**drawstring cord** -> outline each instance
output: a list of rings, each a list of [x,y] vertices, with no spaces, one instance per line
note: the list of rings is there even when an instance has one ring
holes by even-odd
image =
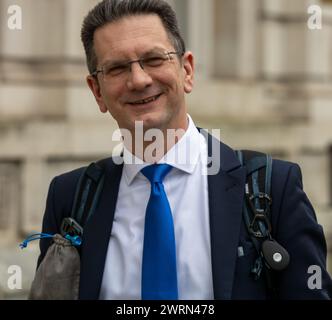
[[[19,244],[20,248],[23,249],[27,247],[28,243],[32,241],[37,240],[48,238],[52,238],[55,236],[45,233],[35,233],[37,234],[33,234],[26,238],[23,242]],[[71,236],[68,234],[66,234],[65,239],[69,240],[73,246],[80,246],[82,242],[81,238],[78,236]]]
[[[47,238],[53,238],[53,235],[48,234],[44,233],[39,233],[31,235],[28,237],[19,245],[21,249],[22,249],[26,248],[29,242],[36,240]]]

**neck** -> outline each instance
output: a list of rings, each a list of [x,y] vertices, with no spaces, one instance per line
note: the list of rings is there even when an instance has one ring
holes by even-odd
[[[131,132],[131,136],[129,139],[124,137],[123,141],[126,148],[134,155],[145,162],[150,163],[155,163],[162,159],[169,150],[183,137],[185,133],[188,128],[189,124],[188,119],[180,126],[175,129],[171,128],[166,128],[162,130],[154,128],[147,129],[142,126],[135,126],[134,132]]]

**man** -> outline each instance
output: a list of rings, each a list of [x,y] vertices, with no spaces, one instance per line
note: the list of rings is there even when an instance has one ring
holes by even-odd
[[[116,164],[113,158],[108,159],[105,171],[105,183],[96,210],[83,229],[79,299],[265,299],[269,296],[264,276],[256,280],[249,274],[257,255],[244,224],[242,216],[245,172],[232,149],[220,142],[220,170],[214,175],[206,175],[207,143],[187,113],[185,97],[193,89],[194,59],[192,52],[187,51],[178,29],[175,14],[167,3],[157,0],[105,0],[98,4],[83,21],[82,36],[90,74],[86,79],[102,113],[109,112],[116,121],[124,137],[123,164]],[[289,266],[277,276],[277,297],[283,299],[328,299],[331,292],[331,280],[326,270],[326,246],[322,228],[317,223],[314,211],[302,188],[300,169],[296,164],[274,160],[272,175],[272,227],[275,237],[288,251],[291,258]],[[82,168],[52,179],[43,224],[43,233],[59,233],[62,220],[70,213],[75,191]],[[308,267],[316,265],[321,272],[322,288],[310,289],[308,285]],[[40,264],[51,242],[43,239],[41,243]],[[141,140],[139,132],[140,127],[144,136],[151,130],[159,130],[153,138]],[[167,139],[170,130],[176,130],[175,139]],[[156,148],[149,148],[157,140]]]

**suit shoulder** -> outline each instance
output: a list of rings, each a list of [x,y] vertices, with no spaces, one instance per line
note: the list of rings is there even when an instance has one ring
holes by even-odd
[[[302,179],[302,174],[300,166],[296,163],[288,161],[276,159],[273,159],[272,175],[272,179],[278,180],[283,179],[289,180],[287,179],[292,176],[293,177],[297,178]]]
[[[289,170],[292,166],[293,167],[299,168],[299,165],[296,163],[290,161],[277,159],[273,159],[273,165],[277,167],[279,169]]]
[[[56,185],[59,186],[61,186],[61,190],[64,187],[76,186],[77,183],[79,179],[86,167],[82,167],[75,169],[61,174],[54,177],[52,181],[56,181]]]
[[[52,182],[55,186],[56,190],[62,190],[60,191],[67,190],[76,189],[76,187],[81,176],[86,168],[88,167],[89,163],[87,165],[82,167],[78,168],[72,170],[61,174],[54,177]],[[99,165],[104,167],[106,171],[109,171],[112,167],[113,163],[111,158],[107,158],[102,160],[98,161]]]

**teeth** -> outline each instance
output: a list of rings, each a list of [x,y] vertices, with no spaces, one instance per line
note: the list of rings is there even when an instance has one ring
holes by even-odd
[[[143,104],[151,102],[156,100],[159,96],[160,95],[147,99],[132,103],[135,104]]]

